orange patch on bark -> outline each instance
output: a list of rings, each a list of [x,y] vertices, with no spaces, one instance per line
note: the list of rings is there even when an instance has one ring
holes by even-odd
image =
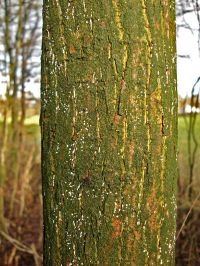
[[[122,119],[122,116],[117,114],[115,114],[114,118],[113,121],[114,119],[114,124],[117,125],[119,124]]]
[[[135,143],[131,142],[129,148],[130,146],[129,155],[129,160],[131,166],[132,164],[132,159],[134,151],[134,144]]]
[[[121,81],[121,86],[122,90],[125,90],[126,88],[126,82],[123,78]]]
[[[113,218],[112,222],[113,230],[114,228],[113,237],[115,239],[121,235],[122,227],[122,221],[118,218]]]
[[[160,31],[160,25],[158,21],[155,21],[155,25],[154,23],[156,29],[159,31]]]
[[[157,208],[158,201],[156,193],[156,186],[157,185],[153,184],[152,188],[147,200],[147,209],[149,213],[149,217],[148,224],[151,231],[153,231],[157,230],[158,211]]]
[[[141,236],[141,233],[137,231],[134,232],[134,233],[136,240],[140,240]]]
[[[3,196],[4,194],[4,190],[1,186],[0,188],[0,196]]]
[[[67,258],[66,260],[66,266],[70,266],[71,264],[69,260]]]
[[[70,54],[72,54],[72,55],[76,53],[76,50],[73,44],[71,42],[70,44]]]

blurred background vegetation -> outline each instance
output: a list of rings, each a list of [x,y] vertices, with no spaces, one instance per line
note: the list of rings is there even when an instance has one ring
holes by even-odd
[[[0,5],[0,266],[6,265],[21,266],[42,265],[42,207],[40,161],[40,132],[39,123],[40,101],[40,66],[42,19],[42,5],[41,0],[26,1],[22,0],[1,0]],[[200,131],[199,76],[188,90],[188,94],[183,97],[180,93],[179,100],[179,114],[178,125],[179,131],[178,146],[179,150],[178,157],[179,174],[178,181],[178,196],[176,254],[176,265],[200,265],[200,169],[199,165],[200,161]],[[199,9],[198,1],[177,0],[177,17],[181,18],[177,24],[177,32],[182,26],[191,32],[195,30],[185,21],[185,16],[190,13],[196,18],[199,24]],[[188,55],[178,54],[178,56],[187,58]],[[197,31],[200,37],[200,25]]]

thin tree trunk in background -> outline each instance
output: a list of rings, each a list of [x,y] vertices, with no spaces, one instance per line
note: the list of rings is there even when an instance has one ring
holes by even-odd
[[[14,210],[14,204],[19,185],[20,151],[20,138],[19,115],[19,98],[18,100],[19,86],[18,75],[17,71],[19,68],[19,64],[20,50],[23,43],[22,35],[23,29],[23,4],[22,0],[17,0],[19,6],[17,14],[18,20],[17,19],[15,38],[15,50],[14,55],[10,52],[10,75],[9,80],[12,93],[11,94],[11,134],[12,140],[11,138],[12,146],[12,159],[11,163],[12,167],[10,171],[12,172],[13,182],[13,188],[12,193],[10,199],[10,217]],[[11,38],[9,41],[11,42]]]
[[[42,140],[42,165],[44,212],[44,265],[109,265],[174,265],[174,246],[175,238],[177,162],[176,156],[177,134],[177,98],[175,76],[175,1],[116,0],[104,1],[80,1],[44,0],[43,12],[42,96],[41,124]]]
[[[6,163],[7,146],[8,134],[8,124],[7,120],[8,116],[8,104],[9,103],[5,102],[3,112],[2,132],[1,144],[0,155],[0,230],[6,231],[7,230],[6,227],[4,215],[4,197],[5,189],[4,187],[7,174]]]
[[[0,141],[0,229],[5,230],[6,225],[10,225],[8,221],[5,225],[4,212],[4,198],[6,203],[6,221],[16,219],[19,213],[20,204],[16,197],[19,193],[20,188],[19,184],[23,181],[24,175],[27,171],[24,164],[26,154],[24,151],[25,143],[23,142],[24,126],[24,122],[26,113],[25,106],[27,84],[28,78],[33,77],[37,70],[35,59],[37,55],[37,49],[40,49],[38,42],[41,36],[39,26],[41,21],[40,14],[40,9],[41,1],[4,0],[0,2],[1,9],[0,12],[0,34],[1,44],[0,48],[1,58],[1,74],[6,84],[6,94],[2,95],[1,104],[3,117]],[[6,249],[6,245],[1,245],[1,254]],[[6,190],[9,185],[10,193]],[[26,161],[28,165],[29,160]]]
[[[6,227],[4,215],[4,187],[7,174],[6,161],[7,150],[8,140],[8,120],[9,108],[10,100],[9,98],[10,88],[8,85],[6,88],[6,94],[7,100],[4,104],[3,109],[3,113],[2,134],[1,142],[0,159],[0,228],[1,230],[6,231]],[[5,29],[4,34],[5,32],[5,37],[4,42],[5,48],[9,55],[10,51],[9,42],[10,35],[9,37],[9,15],[10,15],[6,0],[4,0],[5,4],[5,15],[4,19]],[[4,53],[4,58],[5,62],[4,63],[4,67],[7,68],[6,56]]]

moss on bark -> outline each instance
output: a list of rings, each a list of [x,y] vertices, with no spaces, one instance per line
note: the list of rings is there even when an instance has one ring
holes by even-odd
[[[175,36],[174,1],[123,1],[117,0],[103,1],[72,1],[44,1],[43,19],[44,17],[42,65],[42,100],[41,121],[42,143],[42,166],[45,232],[44,237],[44,265],[172,265],[174,258],[176,171],[176,159],[177,117],[176,110],[177,100],[175,78]]]

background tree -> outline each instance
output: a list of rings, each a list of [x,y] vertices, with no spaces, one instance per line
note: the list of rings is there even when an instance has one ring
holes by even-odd
[[[31,260],[39,261],[37,253],[41,244],[41,240],[39,241],[38,232],[41,228],[40,226],[41,212],[38,210],[41,205],[40,194],[40,185],[39,160],[36,154],[39,153],[39,148],[35,141],[36,135],[32,137],[34,129],[36,132],[36,126],[25,123],[26,113],[28,108],[28,116],[33,113],[34,107],[34,103],[29,101],[30,97],[28,93],[29,87],[29,80],[37,79],[40,72],[40,59],[41,27],[41,0],[28,1],[17,0],[4,0],[0,2],[0,95],[0,136],[0,236],[1,240],[0,251],[0,265],[31,265]],[[24,252],[28,254],[28,262],[23,262]],[[38,168],[38,174],[33,178],[34,172],[36,167]],[[37,224],[36,229],[32,230],[33,224]],[[29,231],[31,231],[31,236],[27,236]],[[39,208],[35,211],[35,205]],[[33,216],[37,211],[37,217]],[[35,245],[37,245],[38,250],[36,251]],[[29,225],[26,224],[29,219]],[[30,223],[30,216],[32,218]]]
[[[45,231],[44,238],[44,265],[55,265],[173,265],[174,259],[176,164],[177,117],[176,113],[177,99],[175,79],[175,14],[173,1],[122,1],[118,0],[108,1],[44,1],[43,20],[42,89],[42,107],[41,118],[42,140],[42,164]]]
[[[18,188],[20,171],[19,169],[20,163],[20,151],[22,148],[23,127],[25,118],[25,106],[26,102],[25,89],[25,84],[30,77],[34,75],[34,70],[36,66],[39,67],[39,62],[34,62],[33,58],[40,46],[39,38],[41,37],[39,29],[39,23],[41,23],[41,17],[39,13],[39,1],[26,2],[21,0],[15,1],[10,1],[4,0],[1,4],[0,18],[1,24],[1,32],[0,39],[1,43],[0,54],[0,67],[1,75],[6,79],[6,91],[2,101],[2,113],[3,117],[1,146],[0,167],[1,174],[0,179],[1,186],[3,191],[3,188],[7,174],[7,170],[6,162],[9,157],[10,165],[13,165],[9,170],[12,179],[15,180],[12,195],[10,201],[10,212],[12,213],[14,205],[15,196]],[[1,202],[0,213],[2,218],[4,213],[3,206],[3,192],[0,196]],[[8,120],[11,116],[11,129],[8,135]]]
[[[200,76],[197,76],[195,81],[192,87],[188,89],[188,94],[186,95],[184,100],[179,97],[179,104],[180,110],[179,112],[183,115],[187,113],[188,114],[184,116],[185,120],[185,124],[187,129],[187,147],[188,147],[187,151],[188,159],[186,163],[187,165],[187,171],[183,170],[180,166],[180,178],[183,179],[179,181],[179,184],[184,183],[183,176],[186,175],[182,172],[185,172],[188,180],[188,184],[183,185],[185,188],[188,187],[188,197],[190,201],[193,200],[192,193],[193,195],[193,185],[195,178],[198,173],[195,168],[198,164],[197,160],[198,154],[198,137],[196,133],[196,126],[197,116],[199,111],[198,106],[199,108],[199,95],[200,91],[199,88],[199,84]],[[200,17],[199,10],[200,12],[199,0],[193,1],[178,0],[177,3],[177,36],[179,36],[179,31],[183,28],[188,31],[193,35],[198,35],[197,42],[198,40],[198,48],[200,53],[199,45],[200,37]],[[187,19],[188,14],[190,14],[193,13],[193,17],[196,18],[196,24],[190,25]],[[178,56],[187,60],[190,60],[190,55],[178,54]],[[179,189],[182,190],[182,188]]]
[[[199,226],[199,209],[200,203],[199,178],[200,170],[199,166],[200,162],[200,148],[199,150],[200,137],[199,133],[200,127],[199,102],[199,81],[200,79],[198,70],[200,50],[199,48],[200,25],[200,17],[199,0],[177,0],[177,28],[178,78],[178,88],[180,89],[180,93],[186,90],[185,94],[179,95],[179,138],[178,147],[179,151],[178,162],[179,174],[178,185],[178,206],[176,248],[176,265],[199,265],[199,259],[200,235]]]

